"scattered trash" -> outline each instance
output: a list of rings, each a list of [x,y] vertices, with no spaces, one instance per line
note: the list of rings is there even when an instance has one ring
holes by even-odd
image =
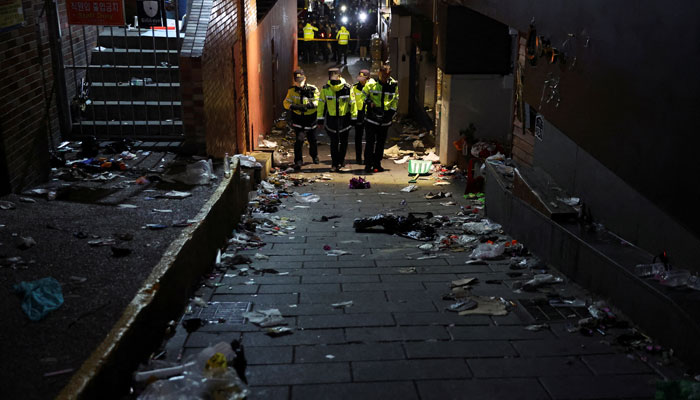
[[[155,212],[160,213],[171,213],[174,211],[171,209],[154,209],[151,211]]]
[[[532,279],[528,281],[523,284],[522,289],[526,291],[535,291],[538,287],[564,282],[564,280],[560,277],[556,277],[551,274],[536,274]]]
[[[431,151],[426,155],[421,158],[426,161],[437,162],[439,162],[439,156],[437,155],[432,151]]]
[[[370,182],[361,177],[354,177],[350,179],[348,188],[352,189],[369,189],[371,186]]]
[[[64,301],[61,287],[58,281],[50,276],[33,281],[22,281],[11,288],[13,292],[23,297],[21,305],[22,309],[32,321],[38,321],[45,317],[48,313],[60,307]]]
[[[28,249],[36,245],[38,243],[31,237],[20,237],[18,241],[17,248],[24,250]]]
[[[293,197],[297,202],[302,203],[316,203],[320,201],[320,196],[309,193],[305,193],[301,194],[294,192]]]
[[[233,156],[233,158],[237,159],[239,163],[242,167],[249,168],[262,168],[262,164],[258,162],[257,161],[254,156],[246,156],[241,154],[237,154]]]
[[[570,307],[579,308],[586,307],[586,301],[584,300],[573,298],[574,299],[561,298],[549,299],[549,304],[553,307]]]
[[[151,230],[159,230],[164,229],[168,227],[168,225],[160,224],[146,224],[145,227]]]
[[[66,369],[50,372],[44,373],[43,376],[45,377],[49,377],[61,375],[73,372],[75,370],[72,368],[68,368]]]
[[[260,147],[270,148],[274,148],[277,147],[277,142],[275,142],[267,140],[262,140],[262,142],[260,145]]]
[[[335,308],[345,308],[350,307],[353,305],[353,301],[351,300],[349,301],[348,301],[336,303],[331,304],[332,307]]]
[[[273,337],[277,337],[286,335],[291,334],[293,333],[292,329],[287,327],[272,327],[265,330],[267,335]]]
[[[547,329],[551,329],[549,325],[545,323],[546,324],[536,324],[525,326],[524,329],[526,330],[535,332]]]
[[[446,192],[441,192],[435,193],[430,192],[424,196],[425,198],[430,200],[435,199],[439,199],[453,196],[451,192],[444,193]]]
[[[410,160],[412,156],[406,155],[404,157],[398,160],[394,160],[394,163],[399,164],[403,164]]]
[[[259,310],[243,313],[243,317],[247,318],[250,322],[255,324],[261,327],[271,327],[279,325],[285,325],[287,324],[282,315],[279,309],[270,309],[266,310]]]
[[[414,184],[410,185],[401,189],[401,192],[412,192],[417,190],[418,189],[417,185],[412,185]]]
[[[335,356],[330,354],[328,354],[324,356],[326,357],[324,358],[329,359],[335,359]]]
[[[446,308],[446,310],[454,312],[460,312],[468,310],[472,310],[478,306],[478,303],[472,299],[468,299],[464,301],[460,301],[456,303],[452,304]]]
[[[660,262],[648,264],[639,264],[635,266],[634,271],[637,276],[641,277],[645,277],[656,276],[661,274],[666,271],[666,267],[664,263]]]
[[[479,305],[475,308],[458,312],[460,316],[467,315],[474,315],[481,314],[497,316],[506,315],[508,314],[506,304],[511,304],[502,299],[493,297],[471,296],[470,299],[475,301]]]
[[[31,198],[23,197],[19,198],[20,202],[29,203],[36,203],[36,200]]]
[[[337,250],[333,250],[327,251],[326,255],[329,256],[340,256],[350,254],[350,252],[336,249]]]
[[[398,271],[400,273],[406,274],[410,274],[417,273],[417,271],[416,267],[406,267],[404,268],[399,268]]]
[[[165,198],[174,199],[182,199],[188,197],[192,195],[190,192],[185,192],[173,190],[168,192],[163,195]]]
[[[500,244],[488,243],[482,243],[477,246],[471,253],[470,257],[476,259],[491,259],[499,257],[504,254],[505,246],[504,242]]]
[[[86,279],[88,278],[76,276],[71,276],[68,278],[72,281],[79,283],[83,283],[88,280]]]
[[[565,198],[557,197],[557,200],[565,204],[574,207],[572,206],[576,206],[580,204],[580,198],[574,197],[569,198]]]
[[[182,321],[182,324],[188,334],[194,332],[203,326],[206,325],[206,321],[200,318],[191,318]]]
[[[479,235],[485,235],[493,233],[502,229],[502,225],[495,223],[491,223],[489,220],[485,219],[479,222],[467,222],[462,225],[462,228],[468,233]]]
[[[435,236],[435,228],[422,219],[415,216],[416,215],[424,214],[428,218],[432,218],[432,213],[409,213],[407,217],[392,215],[394,214],[379,214],[372,217],[354,219],[353,226],[357,232],[374,232],[370,228],[377,226],[383,227],[383,231],[376,231],[391,234],[395,234],[416,240],[427,241],[432,240]]]
[[[331,216],[323,216],[319,219],[312,219],[312,221],[317,222],[326,222],[332,219],[340,218],[342,216],[338,215],[333,215]]]
[[[254,256],[255,259],[260,260],[268,260],[269,258],[269,256],[259,253],[255,253]]]
[[[120,204],[116,207],[123,209],[133,209],[138,208],[138,206],[131,204]]]
[[[452,287],[457,287],[469,285],[476,282],[478,278],[465,278],[457,280],[452,281],[451,283]]]

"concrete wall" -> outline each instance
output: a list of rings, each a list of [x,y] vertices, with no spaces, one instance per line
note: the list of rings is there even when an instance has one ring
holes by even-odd
[[[439,142],[439,154],[441,162],[449,164],[457,161],[459,155],[452,143],[460,138],[459,131],[468,127],[471,122],[476,126],[475,138],[486,140],[495,140],[501,143],[505,143],[512,128],[512,111],[513,75],[455,75],[443,74],[442,91],[441,116]]]
[[[412,29],[411,24],[411,16],[403,16],[393,15],[391,21],[391,25],[389,34],[390,44],[396,46],[396,48],[391,48],[390,57],[390,63],[392,66],[392,76],[398,81],[400,94],[397,112],[400,115],[406,115],[409,111],[410,104],[409,87],[411,83],[410,78],[410,61],[412,45],[411,36]]]
[[[546,170],[564,190],[580,198],[591,210],[593,218],[603,223],[609,229],[628,241],[654,254],[667,250],[675,264],[700,271],[700,267],[697,263],[696,252],[700,245],[700,240],[672,218],[663,210],[579,146],[570,138],[545,119],[542,140],[534,139],[534,147],[533,164]]]
[[[5,178],[0,180],[0,194],[19,191],[28,186],[46,179],[48,175],[48,161],[49,135],[54,135],[54,139],[58,139],[58,127],[55,107],[51,106],[48,115],[46,111],[46,103],[53,81],[45,15],[39,19],[42,1],[23,1],[22,5],[25,22],[23,26],[0,34],[0,113],[0,138],[3,154],[0,158],[0,167]]]

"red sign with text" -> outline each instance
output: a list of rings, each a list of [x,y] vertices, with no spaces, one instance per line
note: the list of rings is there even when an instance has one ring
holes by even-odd
[[[126,25],[125,22],[124,5],[123,0],[66,0],[68,23],[72,25],[95,25],[122,26]]]

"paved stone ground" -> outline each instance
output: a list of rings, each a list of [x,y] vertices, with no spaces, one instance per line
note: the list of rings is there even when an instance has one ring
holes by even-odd
[[[267,245],[260,249],[240,252],[251,256],[258,251],[269,256],[269,260],[253,262],[253,267],[274,268],[289,275],[217,277],[223,285],[215,289],[203,288],[201,293],[207,301],[251,301],[253,309],[279,308],[294,333],[273,339],[255,325],[207,325],[188,336],[181,328],[166,345],[169,359],[193,354],[210,344],[242,338],[248,362],[247,377],[255,399],[466,399],[555,399],[652,398],[656,380],[677,376],[679,367],[661,367],[650,358],[646,362],[611,343],[616,331],[589,337],[567,332],[566,326],[579,318],[548,321],[551,328],[535,332],[523,329],[535,321],[519,301],[544,295],[540,293],[514,293],[510,286],[515,279],[506,275],[509,260],[492,261],[485,265],[465,265],[469,253],[447,252],[437,259],[417,260],[420,242],[380,233],[356,233],[352,227],[352,219],[390,210],[400,213],[423,211],[454,216],[460,207],[439,205],[443,200],[424,200],[427,191],[452,191],[459,205],[471,204],[460,196],[465,183],[436,187],[431,180],[420,180],[416,193],[399,192],[408,183],[406,168],[385,159],[384,166],[392,170],[368,176],[373,188],[364,190],[348,190],[347,181],[360,171],[357,165],[352,173],[332,173],[333,180],[298,188],[299,192],[311,192],[320,196],[322,200],[306,209],[294,208],[294,200],[285,200],[286,207],[274,215],[295,218],[296,230],[288,236],[264,236]],[[473,294],[503,297],[519,305],[506,316],[460,316],[444,310],[452,302],[442,300],[442,295],[449,292],[450,281],[464,277],[478,277]],[[328,146],[321,146],[322,164],[305,166],[301,176],[312,177],[329,169]],[[562,294],[586,297],[592,296],[571,283],[560,285]],[[352,252],[339,258],[326,256],[323,245]],[[332,303],[353,300],[353,307],[334,310]],[[343,217],[325,222],[315,222],[311,219],[338,214]],[[416,267],[416,274],[400,273],[402,267]],[[495,284],[486,284],[486,280],[501,280]]]

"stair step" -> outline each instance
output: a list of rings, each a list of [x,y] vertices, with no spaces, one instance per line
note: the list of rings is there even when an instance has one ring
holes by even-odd
[[[88,105],[85,112],[82,115],[83,119],[93,120],[108,120],[112,119],[125,120],[129,119],[136,120],[162,120],[180,118],[181,114],[181,101],[101,101],[97,100]]]
[[[150,78],[156,83],[179,82],[179,66],[173,66],[168,67],[148,65],[150,66],[110,65],[103,66],[97,65],[66,65],[65,69],[87,69],[88,73],[88,79],[93,82],[127,82],[134,78]]]
[[[180,31],[180,38],[177,38],[175,30],[150,30],[145,29],[137,30],[126,30],[121,27],[115,27],[111,29],[105,28],[98,37],[97,45],[109,48],[150,49],[167,49],[176,50],[181,44],[184,37],[184,32]]]
[[[90,98],[94,100],[143,101],[179,101],[181,98],[179,83],[160,83],[150,84],[143,86],[135,86],[124,83],[104,82],[92,82],[89,93]]]
[[[97,47],[91,51],[91,65],[109,65],[126,64],[130,66],[161,66],[161,63],[165,62],[173,66],[179,65],[179,54],[177,50],[173,49],[169,50],[157,49],[134,49]]]
[[[160,140],[167,138],[173,138],[178,139],[183,137],[183,128],[182,121],[115,121],[92,121],[86,120],[73,123],[72,133],[76,135],[94,135],[98,137],[115,137],[128,136],[132,138],[138,137],[141,140],[147,140],[151,139]]]

